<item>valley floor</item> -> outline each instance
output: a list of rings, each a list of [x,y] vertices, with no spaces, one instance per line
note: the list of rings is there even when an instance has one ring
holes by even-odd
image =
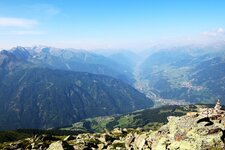
[[[154,101],[154,107],[158,107],[166,105],[188,105],[189,103],[184,100],[170,99],[165,99],[161,97],[152,90],[149,84],[149,81],[147,80],[142,79],[140,74],[140,70],[141,64],[145,61],[143,60],[139,62],[138,62],[135,67],[133,75],[135,80],[134,87],[140,92],[145,94],[146,96]]]

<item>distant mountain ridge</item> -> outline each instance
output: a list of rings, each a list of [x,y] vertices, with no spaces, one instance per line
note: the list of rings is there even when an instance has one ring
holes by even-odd
[[[29,128],[50,128],[68,125],[85,118],[90,117],[131,112],[135,110],[147,108],[153,106],[153,102],[145,96],[126,83],[117,79],[104,75],[98,75],[89,73],[70,71],[62,69],[58,69],[51,67],[42,66],[42,63],[37,63],[34,57],[35,55],[23,48],[10,51],[1,51],[0,56],[0,130],[6,129]],[[47,54],[50,60],[54,60],[52,56]],[[43,57],[39,60],[45,60]]]
[[[12,95],[7,95],[8,91],[12,91],[11,87],[17,89],[13,97],[20,96],[19,91],[23,90],[24,86],[21,87],[15,84],[16,82],[26,85],[31,81],[35,83],[39,83],[37,91],[41,91],[45,98],[52,97],[57,93],[63,99],[69,94],[63,91],[72,88],[73,93],[77,92],[85,97],[80,96],[78,100],[84,101],[90,104],[88,100],[95,102],[97,99],[101,101],[99,110],[103,111],[102,115],[108,115],[106,109],[109,109],[111,114],[124,113],[143,108],[152,107],[154,100],[155,106],[179,104],[213,103],[220,97],[221,103],[225,105],[224,96],[225,90],[224,86],[225,82],[225,53],[222,48],[206,48],[206,49],[187,47],[180,47],[172,49],[157,50],[150,52],[145,52],[138,54],[125,51],[117,52],[106,55],[97,54],[83,50],[65,49],[61,49],[49,47],[16,47],[9,50],[4,50],[0,51],[0,79],[2,84],[1,101],[4,101]],[[89,116],[90,111],[85,108],[85,114],[81,114],[77,113],[73,120],[67,123],[62,121],[56,126],[67,125],[84,118],[98,116],[101,112],[93,113],[94,116]],[[67,73],[72,74],[64,77],[74,81],[72,85],[60,76]],[[53,127],[52,123],[44,123],[38,127]],[[40,89],[46,89],[52,91],[46,95],[45,91]],[[122,111],[121,108],[127,105],[129,109]],[[46,73],[50,76],[44,79],[39,77],[45,76]],[[72,76],[77,79],[76,81],[69,77]],[[7,104],[4,108],[9,106],[13,108],[15,107]],[[38,98],[37,94],[30,97]],[[27,81],[22,80],[23,75]],[[61,95],[56,92],[61,90]],[[57,89],[51,84],[57,85]],[[103,96],[98,94],[103,92]],[[91,104],[90,107],[97,105]],[[130,86],[136,87],[136,90]],[[109,105],[113,106],[111,110]],[[57,76],[52,72],[56,72]],[[37,75],[32,72],[36,72]]]
[[[87,72],[96,74],[100,74],[104,75],[111,76],[124,81],[128,83],[132,83],[133,81],[132,76],[132,72],[125,66],[121,65],[114,61],[101,55],[100,55],[83,50],[67,49],[61,49],[49,47],[32,47],[28,48],[22,47],[15,47],[10,50],[15,56],[21,59],[23,59],[36,65],[53,69],[67,70],[74,71],[83,72]]]
[[[209,52],[205,52],[199,53],[192,51],[191,52],[183,50],[175,51],[177,50],[171,51],[162,51],[154,53],[145,60],[141,66],[141,79],[146,81],[148,85],[148,89],[153,91],[157,95],[165,99],[170,99],[185,100],[192,103],[214,103],[215,100],[219,98],[222,99],[222,103],[225,104],[224,97],[225,69],[224,71],[225,65],[225,55],[223,51]]]

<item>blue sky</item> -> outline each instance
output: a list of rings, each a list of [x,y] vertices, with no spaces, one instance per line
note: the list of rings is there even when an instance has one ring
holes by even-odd
[[[224,38],[225,18],[225,1],[221,0],[133,0],[0,0],[0,48],[8,48],[19,45],[23,46],[46,45],[57,47],[66,47],[92,49],[103,48],[118,49],[122,48],[129,49],[148,48],[156,43],[174,41],[179,41],[180,38],[183,43],[187,39],[191,41],[199,41],[220,39]]]

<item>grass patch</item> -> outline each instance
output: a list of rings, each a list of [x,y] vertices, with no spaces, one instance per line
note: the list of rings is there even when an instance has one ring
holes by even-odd
[[[30,137],[31,135],[26,133],[22,133],[15,131],[0,131],[0,143],[7,142],[15,141]]]

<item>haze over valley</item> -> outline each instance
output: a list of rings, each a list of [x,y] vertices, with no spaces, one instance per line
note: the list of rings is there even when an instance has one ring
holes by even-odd
[[[178,48],[163,50],[158,50],[149,54],[135,53],[131,51],[111,52],[112,54],[106,55],[83,50],[67,49],[60,49],[56,48],[39,46],[40,47],[16,47],[9,50],[3,50],[0,52],[1,80],[1,91],[6,91],[1,93],[2,118],[10,118],[10,120],[2,120],[1,129],[32,128],[48,128],[64,126],[88,117],[92,117],[126,113],[131,112],[135,110],[166,105],[205,104],[210,104],[214,103],[216,99],[220,98],[222,103],[225,103],[223,100],[224,94],[224,53],[222,49],[201,50],[187,47],[182,49]],[[18,124],[11,123],[18,122]]]
[[[225,2],[208,0],[201,1],[187,0],[153,0],[149,1],[127,0],[84,0],[80,1],[46,0],[1,0],[0,5],[0,149],[11,150],[18,149],[59,150],[102,149],[167,150],[184,149],[188,150],[225,149],[225,88],[225,14]]]

